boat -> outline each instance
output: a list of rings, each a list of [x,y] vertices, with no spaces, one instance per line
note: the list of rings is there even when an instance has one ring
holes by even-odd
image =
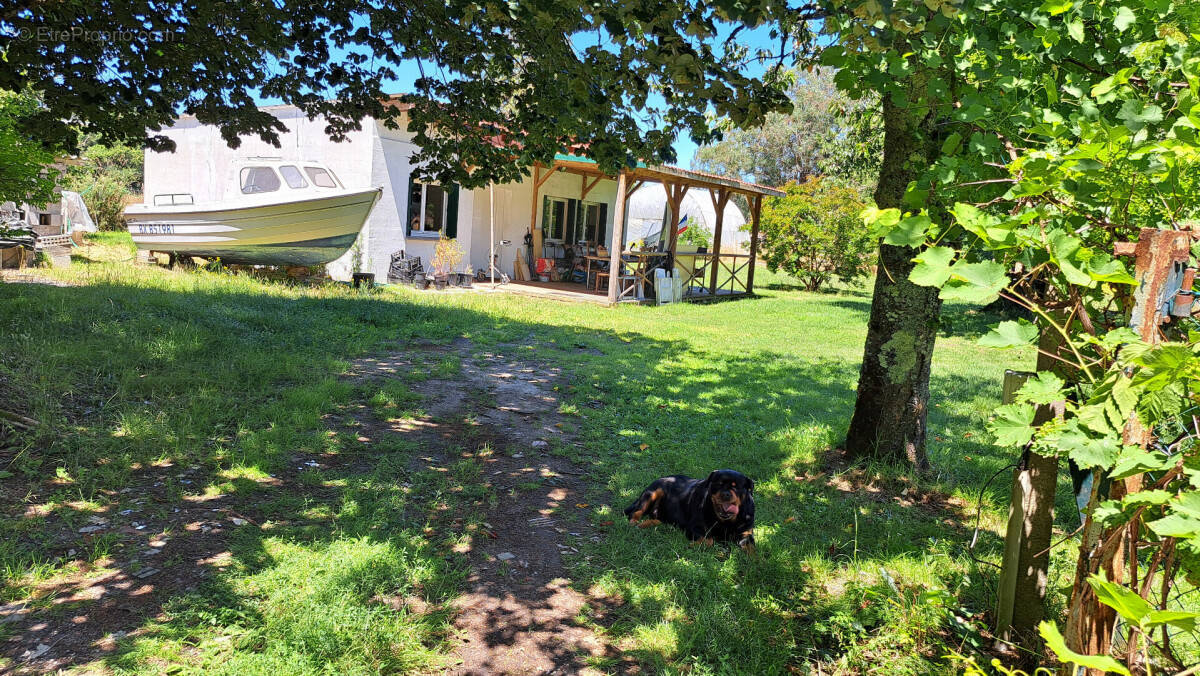
[[[383,188],[347,189],[329,168],[318,162],[252,158],[236,166],[233,197],[215,202],[196,202],[190,193],[154,194],[148,203],[129,205],[124,212],[128,229],[138,249],[168,253],[175,257],[217,258],[226,263],[251,265],[308,266],[328,263],[343,255],[354,243]]]

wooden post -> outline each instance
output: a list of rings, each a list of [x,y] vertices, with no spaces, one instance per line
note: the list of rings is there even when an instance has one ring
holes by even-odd
[[[714,194],[710,188],[710,192],[716,213],[715,229],[711,257],[711,277],[709,286],[710,296],[716,297],[718,281],[718,272],[720,267],[719,258],[721,250],[721,241],[723,228],[724,212],[730,196],[728,189],[720,186]]]
[[[1049,554],[1054,517],[1054,503],[1058,472],[1058,458],[1025,450],[1013,474],[1010,506],[997,600],[997,635],[1005,639],[1011,633],[1015,642],[1024,644],[1035,638],[1037,626],[1044,617],[1044,602],[1048,579]],[[1063,363],[1053,357],[1065,346],[1062,336],[1050,326],[1041,326],[1036,371],[1051,371],[1068,381],[1075,377],[1063,369]],[[1004,403],[1011,403],[1016,392],[1032,373],[1007,371],[1004,380]],[[1037,407],[1033,424],[1040,425],[1064,414],[1065,403],[1060,401]],[[1065,321],[1067,316],[1056,316],[1054,321]]]
[[[681,184],[672,184],[664,183],[664,186],[667,190],[667,198],[671,211],[670,227],[668,243],[668,249],[671,255],[673,262],[676,251],[678,232],[678,223],[680,216],[680,207],[682,199],[688,190],[688,186]],[[664,223],[664,227],[667,227],[668,223]]]
[[[756,264],[756,258],[759,235],[762,198],[762,194],[758,194],[753,197],[751,206],[752,222],[752,226],[750,246],[750,258],[746,289],[747,294],[753,294],[753,286]]]
[[[619,173],[616,194],[616,201],[613,218],[612,238],[610,248],[610,261],[608,299],[610,304],[616,304],[618,297],[618,291],[620,287],[620,280],[621,256],[624,244],[624,224],[626,207],[628,174],[624,171]]]
[[[534,179],[532,191],[530,229],[533,236],[533,250],[530,255],[534,261],[542,256],[542,237],[541,230],[537,226],[537,217],[539,206],[538,198],[540,189],[556,170],[555,166],[548,168],[542,176],[540,166],[534,165]]]
[[[1120,585],[1130,578],[1128,569],[1137,565],[1136,558],[1128,550],[1138,527],[1137,520],[1121,527],[1130,530],[1128,535],[1120,535],[1091,520],[1091,508],[1104,497],[1098,494],[1100,482],[1095,480],[1083,531],[1081,547],[1064,636],[1068,647],[1079,653],[1104,655],[1110,653],[1116,618],[1115,610],[1099,601],[1086,579],[1102,570],[1109,580]],[[1134,275],[1138,282],[1130,324],[1143,340],[1151,344],[1161,342],[1159,327],[1163,320],[1161,303],[1167,279],[1176,263],[1188,261],[1191,232],[1142,228],[1133,251],[1136,255]],[[1150,432],[1143,427],[1134,412],[1123,431],[1124,441],[1127,445],[1145,446],[1150,440]],[[1137,475],[1113,482],[1108,498],[1118,500],[1141,490],[1143,477]],[[1128,255],[1130,249],[1125,242],[1116,246],[1117,255]],[[1088,676],[1100,676],[1104,671],[1089,669]]]

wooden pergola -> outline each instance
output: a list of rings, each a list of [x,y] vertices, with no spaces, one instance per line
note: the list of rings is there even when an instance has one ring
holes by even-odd
[[[722,297],[752,294],[762,202],[763,196],[785,196],[783,191],[735,179],[663,165],[640,165],[622,171],[616,176],[607,175],[589,158],[571,155],[558,155],[551,166],[536,165],[534,169],[530,228],[533,235],[534,251],[542,251],[542,235],[537,223],[540,190],[549,178],[559,172],[579,175],[581,179],[580,192],[581,201],[602,179],[617,180],[617,197],[613,217],[612,245],[610,249],[610,270],[619,270],[622,264],[626,207],[629,197],[646,182],[657,182],[663,185],[672,217],[662,225],[668,229],[668,252],[672,261],[676,260],[678,229],[675,222],[679,217],[682,200],[690,189],[707,190],[715,210],[713,251],[705,254],[685,254],[693,257],[693,276],[688,282],[695,280],[696,260],[703,260],[708,277],[706,298],[718,298],[719,273],[723,270],[728,274],[729,289]],[[752,224],[749,254],[721,254],[721,241],[725,209],[734,194],[742,194],[749,200]],[[614,275],[609,284],[608,297],[610,303],[616,303],[622,296],[620,285]],[[736,289],[739,273],[745,271],[745,279],[741,291]]]

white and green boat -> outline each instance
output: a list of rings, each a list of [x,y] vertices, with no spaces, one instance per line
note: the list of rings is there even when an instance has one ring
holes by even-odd
[[[215,258],[232,264],[309,266],[332,262],[350,249],[383,189],[346,189],[328,168],[317,162],[260,159],[248,161],[236,170],[238,189],[234,197],[220,202],[196,203],[188,193],[154,194],[148,203],[131,205],[123,211],[130,234],[139,249],[188,257]]]

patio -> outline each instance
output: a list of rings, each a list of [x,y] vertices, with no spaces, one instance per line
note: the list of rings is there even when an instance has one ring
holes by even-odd
[[[582,156],[559,154],[551,167],[534,166],[530,231],[533,236],[532,251],[540,253],[552,281],[522,280],[497,288],[511,292],[585,302],[625,302],[656,303],[658,277],[664,273],[678,279],[684,301],[699,302],[752,296],[762,200],[764,196],[783,196],[783,191],[743,181],[669,166],[639,164],[614,176],[605,175],[594,161]],[[549,178],[559,173],[580,175],[582,197],[602,179],[617,181],[612,231],[608,248],[599,245],[563,262],[546,252],[554,247],[543,241],[541,229],[537,227],[539,191]],[[627,202],[634,191],[647,182],[661,183],[667,195],[660,242],[635,250],[630,249],[625,234]],[[711,198],[716,216],[711,249],[678,246],[680,205],[689,190],[705,190]],[[732,197],[741,194],[749,204],[751,231],[749,253],[737,253],[721,251],[725,209]]]

